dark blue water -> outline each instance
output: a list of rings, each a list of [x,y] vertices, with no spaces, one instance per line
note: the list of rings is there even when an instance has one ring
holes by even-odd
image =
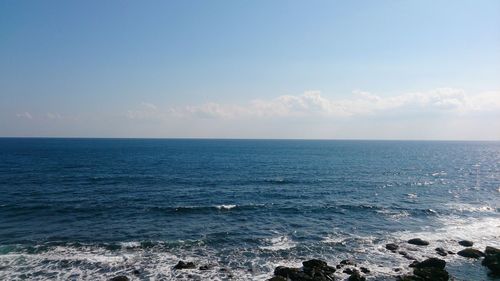
[[[380,280],[393,274],[393,268],[409,264],[407,260],[384,250],[387,241],[397,242],[420,235],[434,243],[430,248],[414,253],[416,257],[432,255],[434,247],[441,246],[451,250],[459,250],[458,239],[472,239],[479,248],[488,245],[498,246],[500,235],[500,142],[332,141],[266,140],[158,140],[112,139],[7,139],[0,140],[0,279],[33,279],[96,280],[124,273],[138,279],[214,279],[259,280],[269,278],[274,267],[279,264],[297,264],[305,258],[318,257],[334,263],[343,258],[355,258],[372,270],[371,279]],[[487,280],[485,270],[475,263],[448,256],[450,272],[460,280],[471,280],[464,277]],[[199,264],[210,263],[214,268],[205,272],[193,270],[187,274],[170,269],[180,259],[192,260]],[[132,275],[134,268],[141,272]]]

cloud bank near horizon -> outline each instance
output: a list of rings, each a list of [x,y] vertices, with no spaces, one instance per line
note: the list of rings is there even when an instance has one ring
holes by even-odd
[[[166,106],[156,101],[143,102],[131,107],[108,107],[101,111],[90,108],[74,112],[40,108],[36,111],[22,110],[13,112],[7,124],[16,124],[15,128],[3,125],[5,129],[0,130],[3,136],[112,137],[163,138],[167,137],[212,138],[280,138],[323,139],[415,139],[438,140],[500,140],[500,131],[496,128],[500,118],[500,90],[472,93],[457,88],[439,88],[426,91],[403,93],[389,96],[360,91],[354,91],[351,95],[336,98],[317,91],[308,91],[295,95],[278,95],[273,98],[244,101],[237,103],[224,103],[214,102],[177,106]]]
[[[177,107],[168,107],[164,109],[152,103],[143,102],[138,108],[127,112],[127,118],[132,119],[147,119],[168,120],[174,118],[229,119],[258,118],[315,117],[334,118],[365,117],[367,118],[387,114],[403,115],[408,114],[425,114],[436,113],[448,115],[456,115],[479,114],[495,112],[500,113],[500,91],[492,91],[470,94],[461,89],[451,88],[440,88],[423,92],[410,92],[386,97],[362,91],[354,91],[351,97],[340,99],[328,98],[319,91],[307,91],[299,95],[282,95],[272,99],[257,99],[244,104],[230,104],[211,102],[198,105],[189,105]]]

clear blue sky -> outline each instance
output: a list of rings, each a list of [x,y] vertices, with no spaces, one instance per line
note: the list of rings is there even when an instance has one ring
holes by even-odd
[[[310,138],[459,139],[500,139],[500,129],[490,127],[495,122],[500,123],[500,1],[179,1],[28,1],[0,0],[0,136],[167,137]]]

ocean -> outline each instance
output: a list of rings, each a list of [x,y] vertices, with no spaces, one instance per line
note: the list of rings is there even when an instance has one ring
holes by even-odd
[[[411,261],[384,248],[386,243],[400,243],[417,259],[435,255],[434,248],[441,247],[455,252],[463,248],[456,242],[463,239],[474,241],[474,247],[483,250],[486,245],[500,247],[500,142],[308,140],[104,139],[5,138],[0,140],[0,280],[104,280],[123,274],[134,280],[267,280],[277,265],[299,266],[307,258],[320,258],[334,265],[344,259],[354,259],[359,265],[369,268],[368,280],[394,280],[396,267],[406,272]],[[456,280],[493,280],[479,261],[448,254],[447,269]],[[197,266],[207,265],[208,270],[172,270],[178,260],[193,261]],[[432,245],[415,249],[403,242],[414,237],[426,238]],[[338,271],[339,281],[348,276]]]

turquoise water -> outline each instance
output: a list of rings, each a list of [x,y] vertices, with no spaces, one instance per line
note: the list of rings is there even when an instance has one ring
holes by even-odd
[[[480,249],[487,245],[500,246],[500,142],[338,141],[262,140],[173,140],[107,139],[26,139],[6,138],[0,140],[0,279],[31,279],[97,280],[124,273],[135,279],[195,279],[242,280],[266,280],[278,264],[296,265],[306,258],[322,258],[333,264],[345,258],[354,258],[373,271],[368,277],[374,280],[385,280],[394,275],[393,267],[406,267],[409,261],[384,249],[385,243],[420,237],[430,240],[431,246],[412,253],[415,257],[435,256],[433,249],[439,246],[455,251],[461,249],[456,240],[472,239]],[[489,280],[480,264],[448,255],[448,270],[459,280]],[[214,266],[211,270],[180,272],[171,269],[180,258]]]

